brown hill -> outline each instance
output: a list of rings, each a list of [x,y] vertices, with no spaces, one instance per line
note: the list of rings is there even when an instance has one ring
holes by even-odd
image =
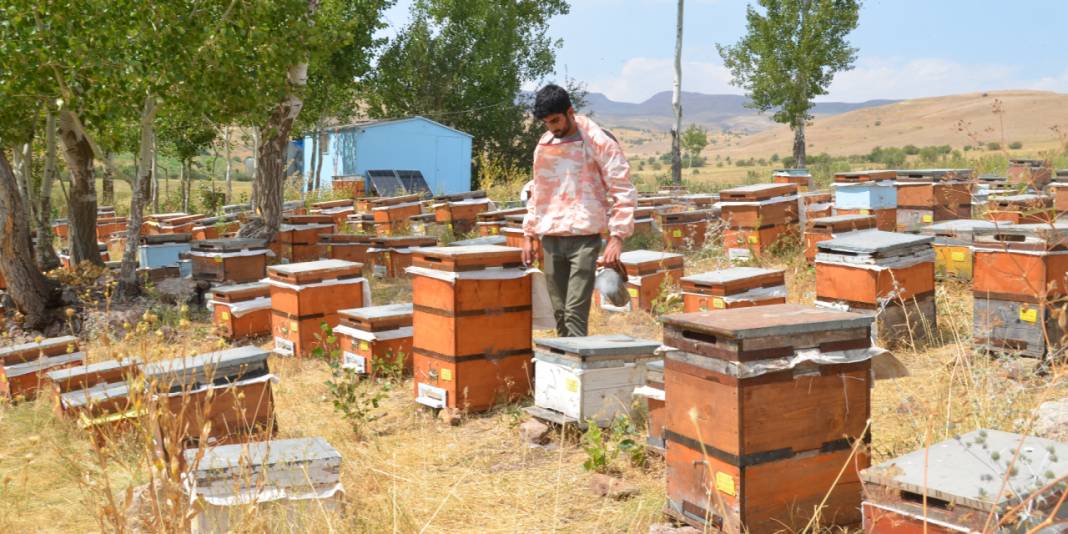
[[[865,154],[877,146],[888,147],[940,145],[950,145],[957,148],[970,144],[993,142],[1022,142],[1025,152],[1051,148],[1059,142],[1060,135],[1050,128],[1059,127],[1068,134],[1068,94],[1036,91],[993,91],[987,92],[907,100],[882,106],[860,109],[836,115],[816,118],[807,131],[810,153],[829,153],[833,155]],[[714,145],[707,151],[734,157],[765,157],[777,153],[784,156],[791,152],[793,134],[788,127],[778,126],[772,129]],[[1001,113],[994,112],[1000,106]]]

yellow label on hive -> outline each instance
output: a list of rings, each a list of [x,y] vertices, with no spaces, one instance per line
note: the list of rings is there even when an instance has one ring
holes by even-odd
[[[326,250],[327,255],[331,255],[332,253],[332,245],[327,245]]]
[[[299,329],[299,325],[296,321],[291,321],[290,326],[290,330],[293,332],[297,332]]]
[[[958,262],[965,261],[966,257],[964,252],[956,251],[951,252],[951,257],[952,261]]]
[[[221,319],[225,321],[231,320],[230,319],[230,313],[225,311],[221,313]]]
[[[495,235],[498,234],[498,228],[496,227],[490,227],[490,233]]]
[[[1019,314],[1020,320],[1031,323],[1035,323],[1037,320],[1037,309],[1031,308],[1029,309],[1021,308]]]
[[[933,222],[933,217],[932,215],[924,214],[926,215],[922,215],[922,222],[928,223]]]
[[[359,343],[359,350],[364,351],[368,351],[369,349],[369,343],[366,341],[361,340]]]
[[[452,381],[452,373],[451,369],[443,368],[440,371],[440,379],[446,381]]]
[[[631,297],[638,297],[639,293],[638,289],[637,288],[629,287],[628,292]]]
[[[747,239],[750,244],[759,244],[759,236],[757,235],[749,235]]]
[[[716,472],[715,479],[715,484],[717,491],[733,497],[737,495],[734,478],[729,474],[722,472]]]
[[[681,238],[682,236],[682,232],[680,229],[676,229],[672,231],[672,236],[676,238]]]
[[[715,298],[712,300],[713,306],[714,308],[721,309],[725,308],[725,303],[723,299],[719,298]]]
[[[864,215],[870,215],[870,210],[866,209],[861,209],[860,211],[859,209],[859,214]]]
[[[565,381],[565,386],[567,391],[573,393],[577,393],[579,385],[578,380],[574,378],[567,378]]]
[[[224,260],[222,256],[216,256],[213,260],[217,263],[223,263]]]

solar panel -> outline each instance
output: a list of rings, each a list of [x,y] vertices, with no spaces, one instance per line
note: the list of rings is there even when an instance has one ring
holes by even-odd
[[[414,193],[426,192],[430,190],[420,171],[416,170],[370,170],[366,173],[374,194],[385,197]]]

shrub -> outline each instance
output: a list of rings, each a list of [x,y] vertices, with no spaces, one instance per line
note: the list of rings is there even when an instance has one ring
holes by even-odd
[[[903,148],[905,155],[916,155],[919,153],[919,149],[916,145],[909,144]]]
[[[994,142],[988,142],[986,145],[986,149],[990,151],[1000,150],[1002,148],[1001,147],[1000,143]]]
[[[1008,145],[1009,148],[1013,150],[1017,150],[1022,149],[1023,146],[1021,142],[1017,141],[1015,141]]]

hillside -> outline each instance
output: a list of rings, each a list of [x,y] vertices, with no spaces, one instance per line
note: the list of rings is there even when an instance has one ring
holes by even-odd
[[[1056,145],[1059,135],[1050,128],[1057,126],[1068,129],[1068,94],[1034,91],[999,91],[907,100],[876,107],[859,109],[832,116],[817,117],[807,131],[810,152],[843,155],[868,153],[874,147],[949,145],[958,148],[974,143],[973,137],[982,142],[1021,142],[1027,151],[1046,149]],[[735,157],[766,157],[776,153],[783,155],[791,153],[793,134],[787,126],[777,126],[772,129],[708,148],[718,154]],[[1002,114],[994,113],[995,101],[1001,103]],[[965,131],[958,126],[963,122]]]

